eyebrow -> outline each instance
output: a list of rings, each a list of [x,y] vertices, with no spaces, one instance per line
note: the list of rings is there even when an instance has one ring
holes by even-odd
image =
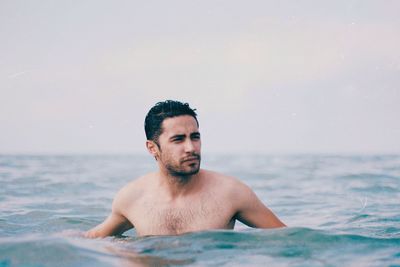
[[[183,138],[187,135],[183,134],[176,134],[178,135],[174,135],[169,138],[169,140],[175,139],[178,138]],[[200,136],[200,132],[194,132],[190,134],[191,138],[193,136]]]
[[[183,134],[177,134],[179,135],[174,135],[169,138],[170,140],[178,138],[183,138],[186,136]]]

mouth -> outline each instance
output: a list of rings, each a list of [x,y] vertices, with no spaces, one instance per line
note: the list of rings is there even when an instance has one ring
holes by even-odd
[[[186,158],[183,160],[181,161],[183,162],[187,162],[198,161],[199,159],[199,157],[189,157],[191,158]]]

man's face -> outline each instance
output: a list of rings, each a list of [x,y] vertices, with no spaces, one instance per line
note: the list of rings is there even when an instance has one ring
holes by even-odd
[[[188,115],[184,115],[165,119],[162,124],[162,133],[159,137],[159,146],[160,150],[159,159],[160,163],[164,166],[171,175],[176,176],[188,176],[196,174],[200,170],[201,152],[201,141],[197,123],[193,117]]]

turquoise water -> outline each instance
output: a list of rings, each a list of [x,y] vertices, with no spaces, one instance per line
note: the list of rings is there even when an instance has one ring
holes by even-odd
[[[309,155],[276,156],[258,155],[203,155],[203,167],[236,176],[253,188],[259,197],[290,227],[276,230],[252,229],[238,223],[233,231],[210,231],[191,233],[179,236],[149,237],[137,238],[134,230],[127,231],[124,236],[93,240],[81,238],[79,233],[100,223],[109,213],[113,196],[124,184],[156,167],[151,157],[146,155],[127,156],[18,156],[2,155],[0,159],[0,266],[199,266],[400,266],[400,156],[343,156]]]

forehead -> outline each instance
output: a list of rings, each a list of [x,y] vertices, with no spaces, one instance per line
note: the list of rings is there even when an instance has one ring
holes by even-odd
[[[165,119],[162,124],[162,133],[161,135],[168,137],[178,134],[185,134],[195,132],[199,131],[198,130],[198,126],[196,121],[193,116],[187,115],[181,115],[183,116],[179,116]]]

